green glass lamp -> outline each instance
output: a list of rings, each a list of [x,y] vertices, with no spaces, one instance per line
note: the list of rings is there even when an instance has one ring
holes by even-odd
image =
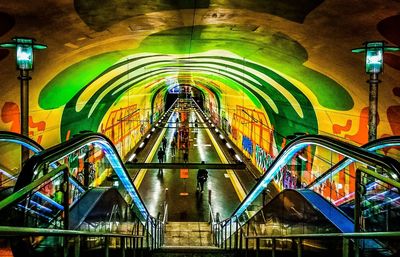
[[[352,49],[352,52],[357,53],[365,52],[365,65],[366,73],[370,73],[369,74],[373,73],[377,74],[383,72],[383,56],[384,52],[390,52],[399,51],[400,49],[399,47],[391,46],[385,46],[386,41],[372,41],[370,42],[366,42],[364,43],[364,47],[360,48]]]
[[[5,48],[15,48],[16,50],[16,68],[19,70],[32,70],[33,68],[34,54],[34,49],[40,50],[48,48],[47,47],[47,45],[34,43],[37,41],[33,38],[23,37],[14,37],[11,42],[0,43],[0,47]]]

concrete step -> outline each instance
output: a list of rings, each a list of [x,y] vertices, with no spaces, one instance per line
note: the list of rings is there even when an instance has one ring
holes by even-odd
[[[235,256],[233,251],[229,251],[215,247],[209,246],[200,247],[192,246],[165,246],[161,248],[153,251],[152,252],[151,256],[154,257],[210,257],[233,257]]]
[[[166,226],[165,234],[165,238],[164,244],[167,246],[212,246],[212,240],[211,229],[210,225],[206,222],[169,222]]]

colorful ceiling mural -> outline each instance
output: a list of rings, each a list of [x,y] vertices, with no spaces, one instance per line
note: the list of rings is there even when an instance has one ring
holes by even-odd
[[[244,138],[268,150],[273,142],[278,149],[285,144],[287,137],[295,133],[325,134],[362,144],[367,140],[365,114],[368,103],[368,89],[362,55],[352,54],[350,50],[369,40],[385,40],[394,45],[400,45],[400,15],[394,10],[400,10],[400,2],[391,0],[382,1],[370,0],[361,6],[358,1],[330,0],[295,1],[291,0],[278,1],[200,0],[178,1],[108,0],[100,2],[91,0],[65,0],[53,2],[33,1],[29,7],[21,0],[10,3],[0,2],[0,41],[7,41],[15,35],[31,36],[49,46],[47,50],[35,53],[35,69],[32,73],[30,97],[30,113],[32,124],[41,123],[40,130],[32,125],[32,137],[39,136],[43,145],[52,145],[84,130],[100,131],[106,128],[115,128],[114,123],[123,124],[121,120],[131,110],[135,112],[133,124],[125,124],[138,130],[132,140],[137,141],[143,132],[159,114],[168,88],[168,79],[173,78],[181,83],[198,88],[205,96],[207,109],[228,133],[240,133],[231,136],[240,145]],[[399,116],[400,58],[400,53],[385,53],[385,68],[380,89],[379,116],[378,137],[399,133]],[[19,91],[12,51],[0,49],[0,80],[4,94],[0,96],[2,111],[1,130],[18,130]],[[253,140],[256,136],[253,126],[269,135],[269,143]],[[234,124],[234,117],[241,117],[248,126]],[[372,10],[366,7],[373,4],[381,6]],[[110,115],[121,117],[114,121]]]

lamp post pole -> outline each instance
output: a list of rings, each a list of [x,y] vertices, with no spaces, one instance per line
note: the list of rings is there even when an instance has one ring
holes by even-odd
[[[37,41],[33,38],[25,37],[15,37],[9,42],[0,43],[0,48],[12,48],[16,49],[16,67],[20,72],[18,79],[20,82],[20,133],[25,136],[29,137],[29,81],[31,78],[28,71],[33,70],[33,57],[34,49],[40,50],[48,48],[43,44],[38,44],[34,42]],[[21,168],[23,162],[29,158],[29,149],[22,146],[21,151]]]
[[[368,124],[369,128],[368,133],[368,140],[369,142],[374,140],[377,139],[377,130],[378,108],[378,83],[379,85],[378,73],[371,73],[370,75],[370,79],[368,80],[369,84],[369,109]]]
[[[18,78],[20,81],[20,122],[21,134],[25,136],[29,137],[29,80],[31,80],[31,77],[29,75],[29,70],[25,70],[21,69],[20,71],[20,75]],[[21,158],[22,162],[26,161],[29,157],[29,149],[25,147],[22,147],[21,151]]]
[[[384,52],[390,52],[399,51],[400,47],[386,46],[384,41],[373,41],[369,42],[364,42],[364,47],[360,48],[352,49],[352,52],[357,53],[365,52],[365,66],[366,72],[371,76],[367,82],[369,83],[369,105],[368,128],[368,140],[369,142],[377,139],[377,129],[378,107],[378,85],[381,81],[379,79],[379,74],[383,72],[383,60]]]

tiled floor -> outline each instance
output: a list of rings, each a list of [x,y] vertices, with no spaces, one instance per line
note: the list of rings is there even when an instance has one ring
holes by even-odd
[[[169,222],[166,227],[165,240],[165,245],[168,246],[212,246],[211,230],[210,225],[206,222]]]

